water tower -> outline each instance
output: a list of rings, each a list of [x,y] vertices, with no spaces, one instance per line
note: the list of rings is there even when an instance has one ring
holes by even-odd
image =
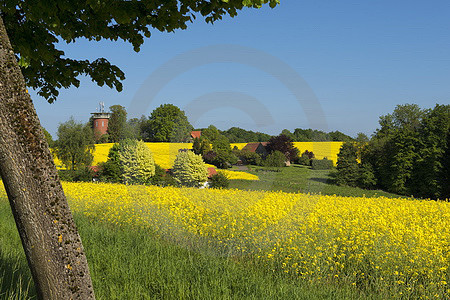
[[[98,137],[99,137],[107,133],[108,125],[109,118],[111,117],[111,113],[105,112],[104,106],[104,102],[100,102],[99,104],[99,108],[97,108],[97,112],[91,113],[92,114],[93,122],[93,127],[94,135]]]

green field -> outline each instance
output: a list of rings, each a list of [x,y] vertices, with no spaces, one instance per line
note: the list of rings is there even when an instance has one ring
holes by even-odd
[[[386,197],[399,197],[401,196],[378,190],[366,190],[354,187],[338,186],[334,184],[333,171],[327,170],[313,170],[309,167],[301,165],[291,165],[293,166],[280,168],[276,170],[268,168],[256,166],[248,166],[249,170],[245,171],[259,176],[260,181],[236,180],[230,180],[230,188],[235,188],[245,190],[259,190],[309,193],[328,195],[353,196],[358,197],[362,196],[371,197],[385,196]]]

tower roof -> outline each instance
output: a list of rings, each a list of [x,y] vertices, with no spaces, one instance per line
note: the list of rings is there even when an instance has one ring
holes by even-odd
[[[95,113],[91,113],[94,119],[109,119],[111,117],[112,113],[102,112],[93,112]]]

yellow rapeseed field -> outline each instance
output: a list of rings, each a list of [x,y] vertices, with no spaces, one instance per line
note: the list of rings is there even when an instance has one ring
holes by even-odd
[[[431,298],[436,299],[449,299],[450,295],[450,203],[444,202],[402,199],[328,196],[275,192],[224,190],[144,186],[128,186],[115,184],[63,183],[71,208],[86,215],[112,223],[151,227],[162,237],[166,236],[191,246],[197,242],[208,243],[221,254],[252,258],[262,263],[275,272],[283,272],[312,281],[337,282],[353,286],[387,290],[404,299]]]
[[[299,149],[300,155],[306,150],[314,153],[316,159],[321,159],[325,158],[329,159],[333,161],[334,165],[336,165],[337,160],[337,156],[343,143],[343,142],[294,142],[294,146]]]
[[[241,149],[246,145],[248,144],[246,143],[230,143],[230,145],[232,149],[236,146],[239,150],[243,150]]]
[[[256,175],[245,172],[236,171],[224,170],[219,170],[219,172],[221,172],[225,174],[228,178],[229,179],[234,179],[253,180],[259,180],[259,177]]]

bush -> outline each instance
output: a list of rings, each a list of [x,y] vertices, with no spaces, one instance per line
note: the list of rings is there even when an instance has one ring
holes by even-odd
[[[311,160],[315,157],[314,153],[307,150],[304,151],[301,156],[298,160],[298,163],[302,165],[311,166]]]
[[[99,164],[99,174],[98,172],[99,181],[106,182],[116,183],[120,183],[122,180],[122,171],[120,165],[116,162],[112,160],[108,159],[107,161]]]
[[[145,184],[150,183],[151,178],[155,173],[155,164],[152,153],[143,141],[139,141],[127,139],[120,142],[119,157],[121,166],[123,171],[122,176],[123,182],[127,184]]]
[[[229,180],[227,176],[227,175],[222,172],[218,172],[218,173],[213,175],[210,180],[210,187],[213,188],[227,188],[229,185]]]
[[[75,173],[71,170],[58,170],[58,174],[61,181],[69,181],[69,182],[73,181],[73,173]]]
[[[269,167],[284,167],[286,163],[286,159],[287,160],[285,155],[279,151],[276,150],[268,155],[265,160],[263,164],[264,166]]]
[[[178,184],[175,180],[171,175],[167,173],[165,169],[156,164],[155,165],[155,175],[151,178],[150,183],[150,184],[160,186],[175,186]]]
[[[94,174],[90,167],[85,167],[75,170],[59,170],[58,173],[59,176],[61,181],[80,182],[90,182],[93,180]]]
[[[175,160],[173,167],[173,174],[174,178],[180,185],[193,187],[197,187],[207,180],[208,173],[207,168],[201,156],[196,154],[191,151],[186,152],[179,152]]]
[[[230,168],[232,165],[237,163],[238,159],[232,152],[223,150],[219,150],[217,151],[209,151],[205,154],[203,158],[204,158],[205,162],[213,165],[219,168],[223,169]]]
[[[139,141],[130,139],[126,139],[113,145],[109,151],[108,156],[108,160],[104,163],[99,164],[99,181],[118,183],[135,184],[147,184],[151,183],[152,178],[155,174],[155,166],[152,153],[143,141]]]
[[[333,161],[326,158],[321,159],[323,160],[316,159],[312,159],[311,162],[311,166],[313,170],[325,170],[332,169],[333,165]]]
[[[254,152],[247,151],[243,150],[245,151],[240,151],[238,155],[241,160],[243,164],[248,165],[261,165],[262,161],[262,159],[260,155]]]
[[[150,183],[152,177],[155,173],[155,167],[152,154],[150,150],[143,141],[138,141],[129,139],[125,139],[119,143],[119,158],[121,167],[123,172],[122,175],[123,182],[127,184],[146,184]]]

